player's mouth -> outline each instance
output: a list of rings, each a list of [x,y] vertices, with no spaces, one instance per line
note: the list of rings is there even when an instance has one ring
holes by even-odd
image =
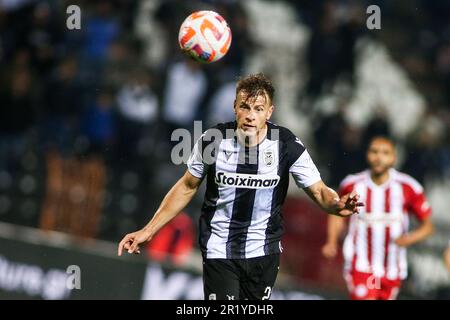
[[[256,128],[256,126],[251,125],[247,124],[243,124],[243,126],[245,129],[249,129]]]
[[[378,172],[386,170],[386,166],[382,164],[374,164],[373,166],[373,170],[378,171]]]

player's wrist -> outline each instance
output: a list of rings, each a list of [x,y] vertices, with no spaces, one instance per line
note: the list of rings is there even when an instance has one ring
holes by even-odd
[[[328,242],[325,244],[325,248],[326,247],[330,249],[336,249],[337,247],[337,243],[332,242]]]
[[[141,231],[143,234],[146,240],[146,241],[150,241],[154,234],[152,230],[152,228],[145,226],[147,227],[142,228]]]

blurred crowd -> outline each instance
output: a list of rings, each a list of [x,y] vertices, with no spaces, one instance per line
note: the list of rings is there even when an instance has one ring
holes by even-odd
[[[365,169],[365,147],[372,136],[381,134],[393,137],[401,151],[399,168],[413,176],[423,184],[429,179],[449,178],[450,158],[449,145],[450,110],[449,79],[448,72],[450,57],[449,45],[450,41],[450,3],[446,1],[399,1],[321,1],[291,2],[297,9],[301,21],[309,26],[312,31],[307,56],[310,76],[303,95],[309,97],[316,97],[329,94],[334,89],[333,84],[343,79],[353,90],[356,86],[355,81],[356,47],[359,38],[367,37],[384,44],[398,65],[406,72],[413,86],[424,98],[424,110],[417,125],[405,136],[399,137],[395,135],[392,121],[389,121],[386,109],[393,106],[379,105],[374,109],[370,118],[363,127],[352,125],[345,115],[348,102],[351,98],[352,92],[340,95],[333,112],[320,115],[314,130],[314,142],[323,158],[330,168],[330,181],[333,186],[337,186],[346,174]],[[365,24],[369,13],[365,11],[369,5],[379,5],[381,30],[369,30]],[[398,106],[395,117],[401,120],[409,110],[405,100],[405,107]]]
[[[171,134],[175,128],[193,129],[193,119],[204,121],[203,128],[231,117],[235,82],[243,63],[243,58],[251,48],[246,29],[245,13],[239,3],[232,2],[138,1],[116,0],[76,1],[50,1],[19,0],[0,2],[0,220],[66,232],[87,237],[97,237],[114,240],[120,235],[143,224],[157,207],[162,196],[177,177],[170,159],[172,143]],[[178,49],[178,29],[181,21],[192,12],[205,7],[219,11],[229,18],[228,22],[233,30],[233,48],[219,65],[200,65],[182,55]],[[66,26],[68,5],[78,5],[81,9],[81,29],[68,30]],[[140,31],[142,23],[150,29]]]
[[[193,1],[171,0],[97,0],[93,1],[9,0],[0,3],[0,220],[116,241],[125,233],[142,226],[156,208],[163,195],[184,169],[170,164],[171,132],[176,128],[193,129],[193,120],[204,120],[204,129],[218,122],[231,120],[236,78],[245,70],[246,59],[259,50],[261,45],[251,34],[247,8],[241,1],[225,0]],[[358,82],[354,75],[356,42],[362,37],[370,37],[385,44],[394,59],[407,73],[416,88],[425,98],[426,109],[418,126],[399,142],[403,155],[400,168],[423,182],[450,176],[449,128],[450,120],[450,3],[446,1],[371,1],[330,0],[326,1],[282,1],[295,10],[299,22],[311,31],[304,59],[310,75],[304,88],[299,88],[301,98],[312,103],[332,90],[334,82],[342,80],[352,88]],[[335,187],[345,175],[365,168],[365,143],[376,134],[392,135],[392,127],[381,105],[364,127],[354,127],[344,115],[349,97],[344,95],[331,113],[314,113],[310,145],[317,155],[317,162],[326,165],[328,182]],[[212,9],[225,16],[234,34],[230,52],[218,63],[202,65],[188,59],[178,51],[178,28],[188,14],[199,9]],[[379,4],[382,14],[382,29],[373,31],[366,29],[366,10],[368,4]],[[68,30],[66,7],[75,4],[81,8],[81,30]],[[198,216],[198,204],[186,210],[193,218]],[[297,111],[309,116],[303,104]]]

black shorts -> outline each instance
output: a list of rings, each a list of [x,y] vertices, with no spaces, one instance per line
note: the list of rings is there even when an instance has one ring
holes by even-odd
[[[246,259],[203,259],[203,277],[205,300],[241,300],[245,299],[252,300],[264,300],[269,299],[279,270],[279,254],[274,254],[270,255]]]

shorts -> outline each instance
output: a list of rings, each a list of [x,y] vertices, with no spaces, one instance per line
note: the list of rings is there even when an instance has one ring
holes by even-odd
[[[246,259],[203,259],[203,272],[204,296],[205,300],[266,300],[270,298],[272,291],[279,269],[279,263],[280,259],[279,254],[274,254],[270,255]]]
[[[375,277],[373,274],[354,271],[344,275],[350,295],[351,300],[395,300],[399,292],[401,285],[401,279],[392,280],[385,277]]]

